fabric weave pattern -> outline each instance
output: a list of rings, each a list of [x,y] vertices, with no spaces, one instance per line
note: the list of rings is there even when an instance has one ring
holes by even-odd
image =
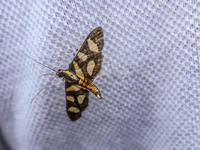
[[[68,1],[56,0],[49,1],[39,0],[32,1],[16,0],[0,0],[0,76],[1,80],[0,89],[0,128],[5,142],[14,150],[112,150],[200,150],[200,144],[200,58],[200,2],[195,0],[157,0],[135,1],[127,0],[123,1],[105,0]],[[101,72],[106,72],[110,74],[97,79],[95,83],[101,92],[103,99],[99,100],[90,92],[88,108],[82,113],[82,118],[75,122],[71,122],[66,113],[64,84],[62,80],[56,79],[41,92],[30,105],[31,99],[53,76],[38,76],[45,73],[51,73],[52,71],[30,60],[17,50],[20,50],[44,64],[55,69],[68,69],[68,64],[72,61],[74,52],[84,38],[97,26],[103,27],[105,44],[102,52],[105,56]],[[3,148],[5,144],[0,142]]]

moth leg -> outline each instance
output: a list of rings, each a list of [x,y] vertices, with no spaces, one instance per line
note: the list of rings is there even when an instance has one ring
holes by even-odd
[[[98,78],[102,76],[109,75],[109,73],[103,73],[95,77],[95,80],[94,78],[93,82],[98,79]]]
[[[61,86],[64,86],[66,81],[62,80],[65,81],[61,83]]]
[[[74,53],[73,56],[75,57],[77,52],[78,52],[79,49],[77,48]]]
[[[62,79],[65,84],[65,78],[62,78]]]
[[[81,47],[84,41],[84,36],[82,36],[81,42],[75,51],[73,55],[75,58],[76,54]]]

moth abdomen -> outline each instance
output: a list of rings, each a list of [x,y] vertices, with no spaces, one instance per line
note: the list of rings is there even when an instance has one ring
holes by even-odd
[[[102,99],[100,92],[96,86],[92,83],[88,83],[88,82],[81,79],[80,79],[78,83],[78,85],[83,87],[89,90],[90,91],[99,98]]]

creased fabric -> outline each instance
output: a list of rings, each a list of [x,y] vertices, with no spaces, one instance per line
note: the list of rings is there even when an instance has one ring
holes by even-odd
[[[156,150],[200,150],[200,144],[200,75],[199,71],[200,65],[200,1],[190,0],[157,0],[136,1],[128,0],[123,1],[103,0],[69,1],[55,0],[51,1],[39,0],[32,1],[20,0],[0,0],[0,7],[0,125],[2,141],[0,148],[18,150]],[[67,69],[76,49],[92,30],[99,26],[104,28],[104,47],[102,52],[105,55],[101,72],[110,74],[101,77],[94,82],[101,92],[103,99],[99,100],[90,92],[89,99],[89,106],[83,113],[81,118],[75,122],[71,122],[66,113],[64,82],[58,78],[54,80],[30,103],[32,99],[47,82],[51,80],[54,76],[37,76],[53,71],[36,63],[22,54],[20,50],[42,63],[56,70],[61,69]]]

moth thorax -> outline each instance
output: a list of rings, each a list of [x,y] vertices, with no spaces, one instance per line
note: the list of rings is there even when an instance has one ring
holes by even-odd
[[[57,74],[64,78],[65,81],[72,82],[78,82],[79,80],[79,78],[72,72],[68,70],[61,70],[59,74]]]

